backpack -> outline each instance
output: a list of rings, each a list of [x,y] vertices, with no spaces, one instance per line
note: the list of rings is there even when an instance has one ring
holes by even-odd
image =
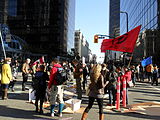
[[[54,79],[55,79],[55,80],[57,84],[55,85],[60,85],[64,84],[64,83],[66,80],[66,75],[67,77],[66,71],[67,70],[65,70],[61,67],[55,67],[57,68],[57,72]]]
[[[108,88],[112,87],[116,88],[117,78],[117,74],[115,72],[111,72],[109,76],[109,79]]]

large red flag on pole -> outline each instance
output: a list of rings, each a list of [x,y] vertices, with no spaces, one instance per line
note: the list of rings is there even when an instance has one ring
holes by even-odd
[[[104,39],[101,46],[101,52],[106,52],[106,50],[111,50],[124,52],[128,52],[132,53],[134,49],[134,47],[136,43],[136,41],[138,37],[140,31],[141,25],[137,27],[126,33],[125,34],[113,39]]]

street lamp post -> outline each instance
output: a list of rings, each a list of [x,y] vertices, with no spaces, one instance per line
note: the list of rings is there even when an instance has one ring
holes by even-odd
[[[128,13],[123,11],[120,11],[120,13],[122,13],[126,14],[126,19],[127,31],[128,33]],[[126,57],[125,53],[123,58],[124,60],[124,66],[125,64],[125,55]]]
[[[126,19],[127,31],[128,33],[128,13],[123,11],[120,11],[120,13],[125,13],[126,15]]]

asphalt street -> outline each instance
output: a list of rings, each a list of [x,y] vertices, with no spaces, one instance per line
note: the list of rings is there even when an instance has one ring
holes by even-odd
[[[104,106],[105,120],[156,120],[160,120],[160,86],[151,86],[149,83],[145,82],[136,82],[136,87],[132,88],[129,88],[129,105],[125,108],[121,107],[120,111],[115,111],[114,107],[111,107],[107,106],[108,99],[106,98],[104,101]],[[7,100],[0,100],[0,120],[24,120],[22,119],[29,120],[80,120],[81,118],[82,113],[86,106],[88,102],[88,98],[84,93],[82,101],[81,108],[80,110],[74,113],[63,113],[63,117],[62,118],[54,117],[50,117],[49,111],[49,107],[44,109],[44,113],[43,115],[39,115],[39,114],[35,112],[35,108],[34,104],[29,103],[28,98],[28,90],[24,91],[21,91],[21,86],[22,78],[20,73],[17,80],[17,81],[15,85],[15,92],[9,91],[9,99]],[[90,111],[88,115],[88,119],[86,120],[97,120],[99,119],[98,112],[98,107],[96,101],[93,107]],[[28,88],[30,87],[30,83],[29,81],[27,86]]]

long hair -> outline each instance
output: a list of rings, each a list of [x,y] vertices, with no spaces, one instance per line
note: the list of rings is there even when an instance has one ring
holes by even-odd
[[[100,64],[96,64],[92,66],[94,67],[91,69],[91,75],[90,73],[91,81],[92,82],[97,82],[99,77],[100,77],[101,73],[102,67]]]

